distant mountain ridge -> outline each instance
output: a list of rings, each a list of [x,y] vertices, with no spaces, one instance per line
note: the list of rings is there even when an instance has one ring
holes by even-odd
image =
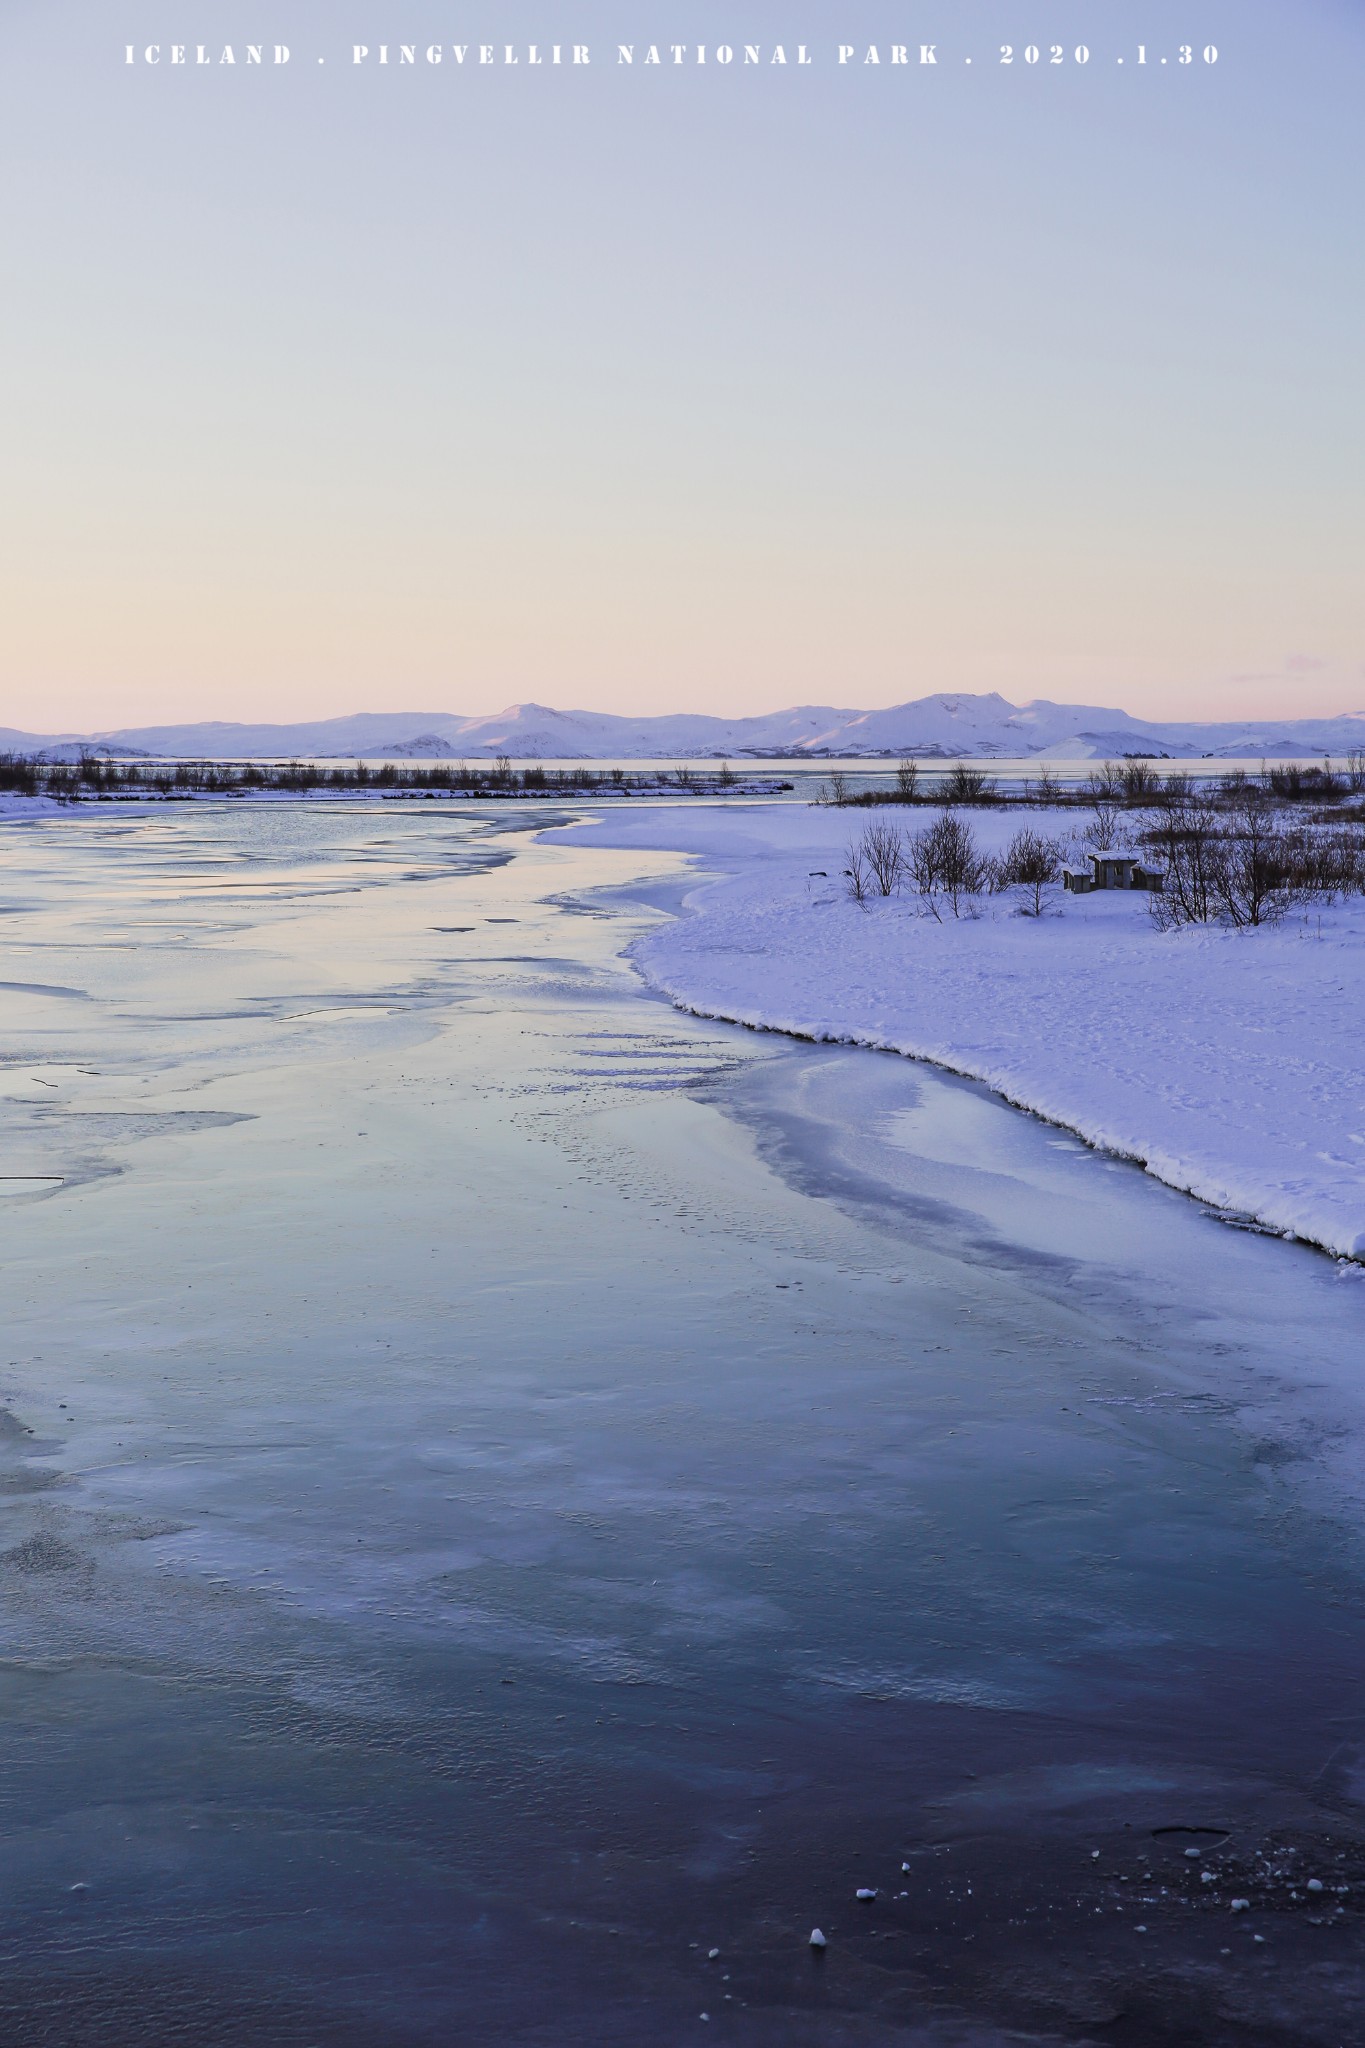
[[[997,694],[939,693],[874,712],[808,705],[736,720],[686,712],[639,718],[525,703],[479,718],[432,712],[369,713],[291,724],[239,724],[218,721],[46,735],[0,727],[0,749],[67,759],[85,750],[113,755],[244,760],[289,757],[480,759],[501,755],[536,760],[897,756],[1092,759],[1141,753],[1180,758],[1338,755],[1365,746],[1365,712],[1317,719],[1166,723],[1136,719],[1121,710],[1037,700],[1018,707]]]

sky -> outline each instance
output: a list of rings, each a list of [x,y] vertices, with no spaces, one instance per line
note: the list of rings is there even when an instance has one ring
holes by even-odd
[[[1365,423],[1361,0],[727,0],[485,0],[471,12],[415,0],[10,0],[0,14],[0,726],[84,732],[174,718],[295,719],[401,707],[479,714],[522,700],[611,711],[753,713],[804,702],[873,708],[943,689],[1085,701],[1158,718],[1317,715],[1365,708]],[[587,45],[588,64],[529,65],[555,43]]]

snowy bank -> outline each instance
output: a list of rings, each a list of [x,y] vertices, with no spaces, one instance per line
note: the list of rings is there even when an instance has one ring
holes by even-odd
[[[1053,895],[1043,919],[1019,916],[1017,892],[981,899],[979,917],[934,921],[910,895],[852,903],[842,880],[843,851],[871,814],[790,806],[646,809],[546,834],[595,844],[701,855],[713,876],[686,899],[687,915],[651,931],[632,951],[643,977],[685,1010],[758,1028],[891,1050],[965,1074],[1209,1203],[1347,1257],[1365,1258],[1365,901],[1357,898],[1249,932],[1203,927],[1156,931],[1142,894]],[[984,845],[1003,845],[1020,819],[985,812],[970,819]],[[875,813],[915,826],[924,813]],[[1027,820],[1060,833],[1075,820]]]

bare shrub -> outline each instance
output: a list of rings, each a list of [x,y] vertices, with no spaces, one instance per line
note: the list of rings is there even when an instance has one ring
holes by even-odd
[[[1292,762],[1282,763],[1267,770],[1268,784],[1273,793],[1290,801],[1313,800],[1329,800],[1343,793],[1343,781],[1332,770],[1328,761],[1319,766],[1307,766]]]
[[[1159,786],[1159,774],[1148,761],[1134,758],[1125,761],[1120,771],[1123,796],[1127,802],[1136,804],[1151,801]]]
[[[950,804],[980,802],[986,794],[987,778],[983,771],[958,763],[951,769],[942,786],[943,801]]]
[[[826,802],[835,806],[844,806],[848,800],[847,778],[842,771],[835,770],[830,773],[827,786]]]
[[[905,871],[905,850],[900,831],[884,821],[868,824],[859,843],[859,850],[880,896],[889,897],[899,888]]]
[[[942,882],[939,866],[936,827],[926,827],[912,835],[906,846],[906,867],[916,890],[937,919],[940,915],[937,903],[937,898]]]
[[[1023,907],[1026,915],[1042,915],[1044,888],[1060,879],[1063,854],[1061,842],[1025,827],[1016,832],[994,872],[1001,886],[1020,886],[1030,892],[1031,902],[1027,897]]]
[[[31,797],[39,792],[39,770],[31,758],[8,751],[0,754],[0,790]]]
[[[1229,817],[1221,821],[1211,805],[1192,798],[1164,804],[1159,829],[1148,837],[1161,848],[1166,870],[1164,890],[1150,899],[1153,918],[1163,930],[1192,923],[1215,921],[1232,928],[1250,928],[1278,922],[1296,901],[1333,895],[1354,885],[1361,865],[1351,834],[1324,835],[1287,821],[1264,789],[1248,785]]]
[[[1213,891],[1218,921],[1236,927],[1278,922],[1296,901],[1330,900],[1360,888],[1365,880],[1365,847],[1355,831],[1322,832],[1285,820],[1265,793],[1256,790],[1243,801],[1212,857]]]
[[[1365,793],[1365,750],[1355,748],[1346,755],[1346,779],[1350,794],[1357,795]]]
[[[1164,887],[1149,898],[1151,916],[1161,930],[1210,921],[1215,909],[1214,878],[1217,816],[1210,806],[1191,795],[1187,778],[1171,776],[1160,801],[1157,828],[1147,836],[1160,850],[1165,869]]]
[[[898,764],[896,772],[897,791],[901,799],[906,802],[913,802],[917,795],[920,771],[918,762],[911,757],[903,757]]]
[[[846,867],[844,871],[850,897],[860,904],[865,902],[871,887],[871,877],[861,843],[855,842],[849,845],[845,853]]]
[[[977,846],[969,826],[950,812],[912,837],[905,857],[915,886],[938,917],[938,897],[946,894],[955,916],[962,916],[964,901],[980,891],[989,879],[989,866]]]
[[[1096,801],[1111,804],[1116,803],[1123,794],[1122,774],[1116,763],[1106,760],[1099,769],[1093,771],[1087,779],[1086,788]]]
[[[1036,794],[1040,802],[1049,805],[1055,805],[1060,797],[1060,782],[1054,770],[1049,766],[1044,765],[1038,772],[1036,787]]]
[[[1267,771],[1267,781],[1274,793],[1292,800],[1334,802],[1352,793],[1359,793],[1356,782],[1365,786],[1365,777],[1357,766],[1354,782],[1351,760],[1359,760],[1359,756],[1348,756],[1346,766],[1339,772],[1326,757],[1320,765],[1282,764]]]
[[[1328,833],[1314,832],[1302,826],[1290,826],[1285,833],[1286,855],[1295,891],[1300,897],[1329,900],[1365,888],[1365,838],[1358,829],[1346,829]]]
[[[1236,810],[1231,828],[1211,850],[1209,861],[1210,891],[1218,920],[1233,927],[1255,926],[1280,921],[1297,894],[1291,838],[1264,791],[1246,793]]]
[[[1117,803],[1111,799],[1097,795],[1087,826],[1087,840],[1098,852],[1108,852],[1114,848],[1119,834],[1119,813]]]
[[[940,870],[956,916],[961,914],[961,898],[979,893],[988,880],[988,866],[977,845],[970,828],[960,819],[945,814],[934,829],[940,834]]]

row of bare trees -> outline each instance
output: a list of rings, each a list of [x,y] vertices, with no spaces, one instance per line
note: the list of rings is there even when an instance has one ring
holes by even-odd
[[[1277,922],[1294,906],[1365,890],[1365,835],[1357,824],[1318,830],[1285,817],[1262,787],[1249,785],[1230,814],[1192,795],[1162,800],[1154,826],[1143,834],[1144,843],[1157,849],[1166,874],[1164,890],[1152,899],[1152,914],[1162,929],[1212,921],[1239,929]]]
[[[831,770],[823,801],[845,807],[878,807],[890,803],[973,805],[1020,801],[1048,806],[1102,805],[1116,809],[1149,807],[1169,796],[1185,799],[1193,788],[1188,770],[1178,767],[1164,772],[1151,757],[1104,761],[1081,781],[1065,781],[1045,762],[1014,791],[992,780],[986,771],[961,762],[936,775],[929,775],[921,762],[907,755],[896,766],[894,791],[857,789],[843,770]],[[1240,802],[1248,790],[1262,789],[1285,802],[1330,802],[1365,794],[1365,750],[1352,750],[1341,765],[1301,763],[1266,765],[1253,774],[1237,768],[1200,784],[1206,799],[1223,807]]]
[[[838,807],[878,807],[889,803],[975,804],[994,802],[1001,793],[991,782],[986,773],[959,762],[945,773],[931,779],[924,774],[920,763],[912,757],[903,757],[896,766],[894,791],[853,789],[847,773],[838,769],[831,770],[822,795],[815,800]]]
[[[950,809],[922,830],[907,835],[889,820],[875,820],[847,850],[845,871],[852,897],[862,903],[872,896],[889,897],[911,887],[934,916],[941,919],[944,906],[959,918],[977,895],[987,888],[997,890],[1021,885],[1027,893],[1021,906],[1027,914],[1042,915],[1045,889],[1060,878],[1064,849],[1061,843],[1027,828],[1016,832],[1003,856],[992,857],[981,851],[967,822]]]
[[[13,752],[0,752],[0,793],[48,797],[67,804],[91,797],[284,794],[368,791],[417,793],[444,792],[483,796],[652,791],[662,784],[696,795],[738,788],[738,778],[725,760],[715,772],[683,766],[670,773],[644,765],[634,777],[618,766],[603,771],[584,764],[514,767],[506,755],[489,762],[430,765],[358,762],[342,767],[319,761],[248,762],[121,760],[90,754],[71,762],[52,762]],[[790,789],[790,783],[765,784],[768,788]]]
[[[1248,785],[1236,807],[1224,810],[1183,788],[1161,793],[1153,808],[1153,821],[1141,835],[1145,862],[1163,870],[1163,886],[1148,895],[1152,917],[1162,930],[1208,922],[1240,929],[1278,922],[1293,906],[1365,891],[1365,828],[1357,821],[1330,828],[1301,823],[1278,807],[1264,787]],[[980,848],[966,819],[950,808],[921,830],[907,834],[886,817],[876,818],[847,850],[845,871],[850,894],[859,902],[913,890],[936,919],[947,909],[960,918],[983,891],[1021,890],[1020,910],[1040,917],[1048,888],[1061,879],[1066,845],[1027,826],[1015,832],[1003,854],[992,856]],[[1102,852],[1114,845],[1101,799],[1088,823],[1090,844]]]
[[[1303,763],[1265,764],[1255,773],[1236,768],[1198,785],[1206,801],[1224,807],[1262,791],[1288,802],[1307,801],[1327,802],[1365,794],[1365,750],[1351,750],[1339,769],[1326,760],[1319,764]],[[1078,784],[1065,787],[1046,765],[1033,783],[1024,784],[1028,794],[1060,802],[1079,799],[1114,807],[1143,807],[1169,800],[1188,801],[1197,791],[1188,770],[1176,767],[1164,774],[1150,758],[1126,758],[1121,761],[1105,761]]]

